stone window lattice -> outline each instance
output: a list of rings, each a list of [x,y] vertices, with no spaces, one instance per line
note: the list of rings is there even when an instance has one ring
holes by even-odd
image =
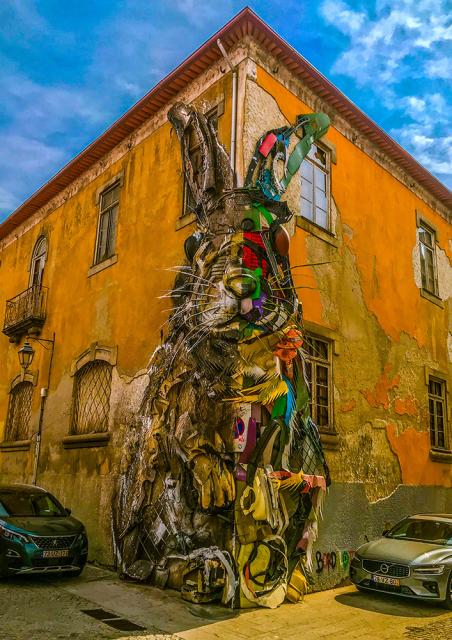
[[[28,439],[31,416],[31,410],[33,390],[33,385],[31,382],[23,381],[13,387],[10,393],[10,398],[6,422],[5,437],[5,441],[18,441]]]
[[[332,374],[331,351],[331,343],[329,340],[310,335],[305,336],[304,348],[307,355],[306,370],[311,392],[310,405],[312,419],[322,431],[334,431],[333,422],[332,402],[331,398],[332,392]]]
[[[112,372],[112,365],[102,360],[94,360],[85,364],[75,375],[73,397],[71,427],[71,434],[75,435],[93,433],[104,432],[108,431],[108,422],[110,407],[110,403]]]
[[[301,165],[301,216],[311,221],[322,228],[329,230],[330,226],[329,205],[328,207],[329,195],[329,170],[330,160],[328,152],[318,145],[313,144],[308,154]]]
[[[446,424],[446,419],[447,415],[446,408],[446,381],[430,376],[428,386],[429,416],[430,442],[432,448],[447,449]]]
[[[419,245],[421,272],[422,289],[436,296],[438,295],[438,282],[436,264],[436,255],[435,251],[436,241],[436,237],[435,232],[426,225],[421,222],[418,228]]]

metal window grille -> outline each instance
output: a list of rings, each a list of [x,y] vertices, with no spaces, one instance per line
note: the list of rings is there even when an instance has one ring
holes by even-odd
[[[322,431],[333,431],[332,393],[332,377],[331,346],[330,342],[308,334],[305,338],[304,348],[307,354],[307,364],[306,369],[311,391],[310,406],[312,419]]]
[[[429,376],[428,394],[429,408],[430,441],[432,447],[436,448],[447,449],[446,434],[446,386],[444,381]]]
[[[74,382],[71,428],[71,434],[82,434],[104,432],[108,430],[108,421],[110,405],[112,367],[108,362],[95,360],[84,365],[76,374]]]
[[[308,154],[301,165],[301,216],[305,217],[321,227],[326,229],[330,228],[328,199],[329,189],[329,156],[327,152],[318,145],[312,145]]]
[[[5,441],[11,441],[26,440],[28,437],[29,428],[31,417],[31,410],[33,390],[33,385],[31,382],[23,381],[14,386],[10,393],[10,397],[5,432]]]
[[[438,289],[435,248],[436,240],[434,231],[424,225],[420,225],[418,229],[419,243],[421,270],[422,288],[426,291],[434,295],[438,295]]]
[[[193,169],[194,177],[196,181],[202,169],[202,160],[200,147],[200,143],[194,131],[192,131],[190,135],[189,144],[189,156]],[[195,200],[185,178],[184,177],[183,198],[183,215],[187,215],[191,213],[195,210]],[[206,113],[205,116],[208,122],[216,132],[218,129],[218,107],[215,107]]]
[[[95,256],[95,265],[113,256],[115,252],[116,232],[119,203],[119,183],[116,183],[103,192],[100,197],[100,209]]]

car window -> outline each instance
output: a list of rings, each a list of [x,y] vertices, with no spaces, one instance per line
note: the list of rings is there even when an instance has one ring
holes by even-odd
[[[404,539],[431,543],[443,545],[452,545],[452,523],[433,520],[422,519],[409,519],[397,524],[393,529],[388,532],[388,537],[399,539]]]
[[[67,516],[66,512],[53,497],[48,494],[36,494],[13,492],[0,492],[0,504],[7,516],[26,517],[32,517],[37,516],[42,517]]]

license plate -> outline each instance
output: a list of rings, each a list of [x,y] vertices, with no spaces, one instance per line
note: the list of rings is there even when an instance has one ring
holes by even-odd
[[[378,583],[390,585],[395,586],[400,586],[400,581],[399,579],[390,577],[377,575],[373,575],[372,578],[373,581]]]
[[[69,555],[69,549],[64,549],[60,550],[47,550],[43,551],[43,557],[51,558],[66,557]]]

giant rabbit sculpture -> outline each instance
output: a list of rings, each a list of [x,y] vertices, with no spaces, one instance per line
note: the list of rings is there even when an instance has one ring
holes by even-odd
[[[317,429],[310,417],[301,310],[293,284],[288,256],[290,237],[284,226],[293,216],[280,197],[313,143],[329,126],[323,114],[300,117],[295,125],[268,132],[258,141],[244,188],[235,188],[228,156],[204,116],[191,107],[178,102],[167,114],[180,140],[185,177],[196,217],[196,229],[185,241],[186,264],[174,268],[177,273],[171,297],[174,306],[168,322],[168,337],[153,355],[149,372],[150,381],[135,428],[130,429],[114,509],[114,540],[122,575],[180,589],[184,598],[193,602],[221,601],[231,607],[276,606],[286,597],[298,601],[310,581],[310,548],[315,537],[319,507],[329,479]],[[198,166],[189,153],[189,140],[199,143]],[[289,143],[294,134],[299,139],[289,156]]]

